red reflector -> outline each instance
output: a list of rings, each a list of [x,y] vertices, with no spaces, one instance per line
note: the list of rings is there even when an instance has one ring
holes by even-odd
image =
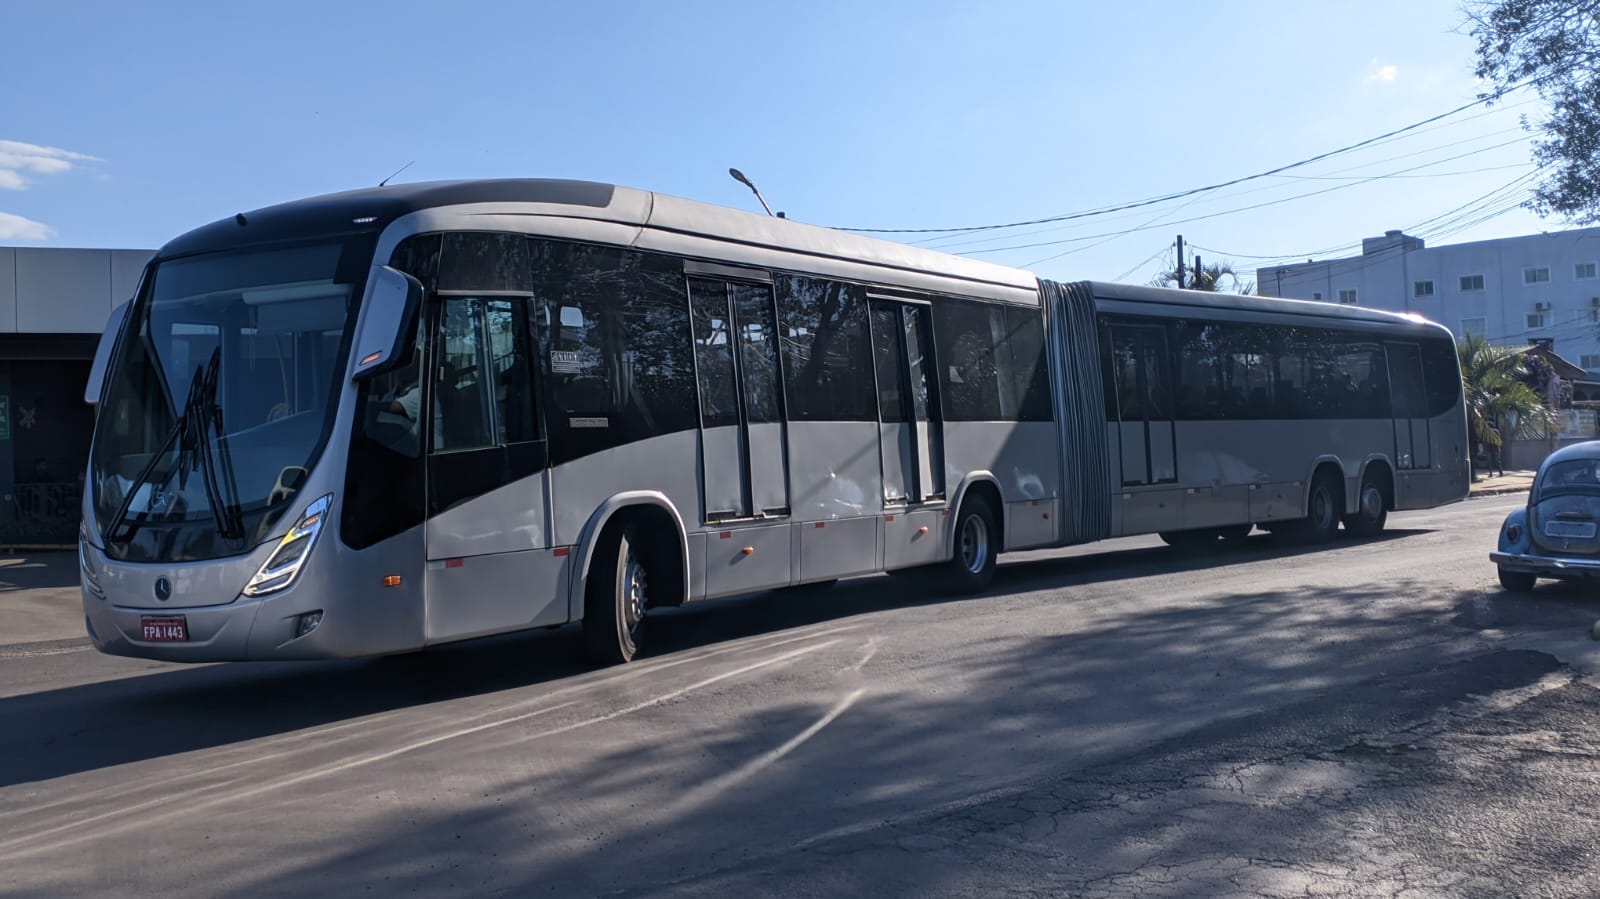
[[[464,566],[464,559],[460,558],[453,558],[445,560],[445,566],[447,569],[452,568],[459,568]]]
[[[893,522],[895,519],[895,515],[885,515],[885,522]]]
[[[727,531],[720,532],[720,539],[731,539],[731,532]]]
[[[825,522],[819,522],[821,521],[815,523],[815,528],[820,529],[825,528]]]
[[[364,366],[376,361],[381,358],[383,354],[382,351],[378,351],[369,354],[361,359],[360,365]]]
[[[398,575],[389,575],[384,577],[382,582],[385,587],[396,587],[402,585],[402,577]]]
[[[569,556],[571,551],[571,547],[558,547],[553,550],[553,556],[562,557]]]

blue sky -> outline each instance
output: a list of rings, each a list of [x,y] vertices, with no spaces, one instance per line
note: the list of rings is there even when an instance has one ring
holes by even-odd
[[[409,162],[399,181],[492,176],[566,177],[614,182],[759,211],[755,198],[726,173],[734,165],[753,178],[771,204],[799,220],[832,227],[945,228],[1019,221],[1116,205],[1249,175],[1350,144],[1461,106],[1478,93],[1458,0],[1316,4],[1258,2],[1081,4],[1059,0],[974,2],[542,2],[92,3],[63,0],[0,7],[0,244],[152,248],[199,224],[278,201],[374,184]],[[1258,257],[1306,258],[1396,228],[1414,228],[1434,245],[1563,227],[1511,207],[1532,164],[1518,117],[1539,107],[1519,96],[1492,110],[1474,110],[1356,153],[1193,198],[1069,222],[941,238],[932,244],[1062,279],[1095,278],[1143,282],[1171,263],[1173,236],[1181,232],[1207,259],[1254,270]]]

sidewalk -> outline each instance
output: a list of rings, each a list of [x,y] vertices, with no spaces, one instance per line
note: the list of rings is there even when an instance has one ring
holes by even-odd
[[[1529,490],[1536,472],[1530,470],[1506,471],[1503,475],[1488,476],[1480,474],[1472,484],[1470,490],[1470,496],[1481,496],[1525,492]]]
[[[72,552],[43,552],[16,554],[0,558],[0,646],[71,641],[87,643],[83,614],[76,554]]]

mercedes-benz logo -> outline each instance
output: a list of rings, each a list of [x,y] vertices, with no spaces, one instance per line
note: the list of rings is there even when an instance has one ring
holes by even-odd
[[[170,581],[164,577],[160,577],[155,581],[154,590],[154,594],[157,600],[164,602],[171,598],[172,586]]]

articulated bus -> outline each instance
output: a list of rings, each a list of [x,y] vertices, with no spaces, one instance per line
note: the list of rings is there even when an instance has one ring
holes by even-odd
[[[1460,374],[1450,332],[1418,318],[1337,305],[1094,283],[1057,284],[1011,268],[613,185],[553,180],[497,180],[389,186],[291,202],[210,224],[167,243],[106,329],[85,393],[97,410],[79,546],[87,630],[103,652],[178,661],[351,657],[401,653],[454,641],[576,622],[598,661],[627,662],[640,648],[652,608],[894,570],[933,569],[943,587],[974,592],[988,585],[998,553],[1149,533],[1182,545],[1218,545],[1264,527],[1310,538],[1379,532],[1391,510],[1429,508],[1467,496],[1468,446]]]

